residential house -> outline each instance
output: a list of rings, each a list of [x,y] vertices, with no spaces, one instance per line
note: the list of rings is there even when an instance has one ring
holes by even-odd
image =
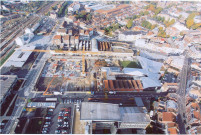
[[[68,47],[70,43],[70,36],[68,35],[64,35],[63,37],[62,35],[63,43],[66,44]]]
[[[121,41],[134,41],[141,38],[141,36],[145,33],[141,31],[123,31],[125,32],[121,32],[118,36],[118,39]]]
[[[62,43],[61,39],[61,35],[56,35],[54,36],[52,41],[54,45],[60,45]]]
[[[175,101],[171,100],[168,100],[166,106],[167,112],[174,112],[176,115],[178,110],[178,105]]]
[[[158,121],[164,124],[173,123],[171,122],[176,122],[176,115],[172,112],[161,112],[163,113],[159,113],[158,117]]]
[[[62,35],[62,36],[66,35],[66,28],[62,28],[57,30],[57,35]]]
[[[82,29],[79,30],[79,35],[83,36],[84,34],[84,30]]]
[[[55,19],[57,18],[57,14],[54,12],[50,12],[50,18]]]
[[[186,114],[185,112],[186,116],[186,121],[190,128],[191,127],[194,125],[201,125],[201,110],[199,104],[195,102],[191,102],[191,103],[187,105],[186,110]]]
[[[72,36],[73,34],[73,32],[70,28],[68,31],[68,35]]]
[[[97,32],[100,36],[103,36],[105,31],[103,30],[98,29]]]

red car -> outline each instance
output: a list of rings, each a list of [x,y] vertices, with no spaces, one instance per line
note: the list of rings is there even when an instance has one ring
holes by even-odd
[[[62,119],[61,115],[60,117],[59,115],[58,119]]]

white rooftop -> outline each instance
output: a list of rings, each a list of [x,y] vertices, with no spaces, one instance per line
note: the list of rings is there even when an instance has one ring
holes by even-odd
[[[180,31],[184,31],[189,29],[187,28],[182,24],[178,22],[177,22],[171,26],[174,27],[178,29]]]
[[[167,54],[172,53],[180,53],[178,54],[183,53],[184,50],[183,49],[179,49],[167,47],[162,46],[164,47],[160,47],[151,43],[147,43],[146,44],[145,39],[137,39],[135,43],[135,46],[140,48],[144,48],[150,50],[156,51],[162,53],[162,54],[165,53]]]
[[[137,57],[137,58],[139,61],[143,69],[147,71],[155,73],[159,73],[160,70],[163,64],[162,63],[151,60],[148,59],[140,56]]]
[[[148,77],[143,77],[141,78],[143,86],[144,89],[154,87],[161,87],[161,84],[159,80],[154,80]]]
[[[24,50],[34,50],[35,48],[35,46],[23,46],[21,47],[16,49],[16,51],[12,54],[8,60],[4,65],[4,67],[9,67],[13,65],[13,66],[18,67],[22,67],[32,52],[33,51],[21,51]]]
[[[117,104],[106,103],[90,102],[82,102],[81,109],[81,118],[79,119],[84,120],[90,120],[107,121],[120,121],[121,117],[120,116],[119,105]]]
[[[139,107],[120,107],[121,117],[121,122],[132,123],[136,123],[140,122],[141,123],[146,122],[150,122],[150,118],[147,116],[145,112],[147,111],[143,110],[143,108]]]

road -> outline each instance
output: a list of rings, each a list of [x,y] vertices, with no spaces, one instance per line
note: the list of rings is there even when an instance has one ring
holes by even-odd
[[[151,98],[158,97],[162,97],[167,95],[169,93],[165,92],[161,93],[147,92],[134,92],[130,93],[122,93],[112,94],[108,94],[108,99],[111,98],[121,98],[125,97],[127,98],[142,97]],[[96,99],[100,98],[104,98],[105,96],[104,92],[98,92],[100,93],[96,93],[90,97],[92,98],[96,98]]]
[[[37,57],[37,58],[33,64],[35,67],[32,66],[30,70],[26,76],[24,80],[25,80],[24,85],[18,92],[18,97],[16,101],[15,106],[11,115],[12,116],[8,116],[0,117],[7,120],[9,120],[6,124],[3,130],[3,133],[7,134],[10,133],[11,130],[17,119],[18,118],[20,118],[20,116],[26,104],[27,100],[35,97],[36,95],[37,94],[33,91],[31,90],[34,90],[34,87],[37,82],[38,78],[39,77],[42,70],[48,58],[50,58],[50,56],[51,54],[41,52]],[[57,31],[57,30],[61,24],[64,19],[65,18],[61,18],[60,20],[59,18],[59,22],[57,25],[55,30],[53,31]],[[50,39],[52,38],[54,33],[51,33],[50,38]],[[47,49],[49,49],[49,46],[52,44],[50,43],[49,42]]]
[[[178,115],[177,124],[178,122],[180,134],[185,134],[186,132],[186,127],[184,121],[185,119],[183,114],[185,114],[186,106],[186,102],[185,98],[187,85],[187,80],[188,72],[190,67],[189,60],[188,56],[186,56],[184,62],[184,64],[182,70],[180,74],[180,81],[179,88],[177,92],[178,97],[177,101],[178,105]]]

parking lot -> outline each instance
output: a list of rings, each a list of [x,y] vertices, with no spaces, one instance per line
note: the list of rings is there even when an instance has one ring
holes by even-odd
[[[71,126],[73,122],[74,112],[74,105],[72,104],[58,104],[56,108],[49,111],[48,112],[47,117],[46,115],[45,119],[41,133],[46,134],[71,134],[72,132],[72,126]]]

